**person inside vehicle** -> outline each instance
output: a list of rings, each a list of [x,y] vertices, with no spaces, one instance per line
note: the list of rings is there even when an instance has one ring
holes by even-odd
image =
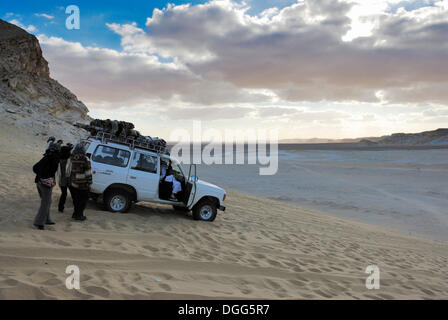
[[[168,164],[165,160],[161,160],[161,168],[160,179],[163,180],[165,178],[166,174],[168,168],[171,168],[171,164]]]
[[[164,179],[164,181],[169,182],[171,182],[173,187],[172,190],[171,197],[170,195],[170,200],[175,201],[179,201],[179,194],[181,193],[182,189],[181,183],[175,178],[174,172],[170,165],[166,172],[166,176]]]

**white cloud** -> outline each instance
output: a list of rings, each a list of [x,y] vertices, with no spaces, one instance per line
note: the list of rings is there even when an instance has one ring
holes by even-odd
[[[23,29],[31,33],[37,32],[38,30],[34,25],[30,25],[26,26],[20,22],[20,21],[16,19],[13,19],[8,22],[18,26]]]
[[[51,20],[55,18],[53,17],[55,16],[44,13],[36,13],[35,16],[40,17],[41,17]]]
[[[133,104],[148,100],[160,99],[167,101],[182,101],[202,105],[270,101],[271,97],[261,93],[252,93],[224,81],[206,81],[180,64],[174,62],[168,63],[161,63],[156,55],[133,52],[120,52],[108,49],[91,47],[85,47],[78,43],[66,41],[60,38],[40,35],[39,39],[45,56],[49,62],[52,75],[66,85],[87,102],[114,107],[121,107],[127,104]]]

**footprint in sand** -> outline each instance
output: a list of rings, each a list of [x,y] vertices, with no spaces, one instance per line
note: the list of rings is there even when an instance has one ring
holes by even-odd
[[[161,273],[156,275],[158,276],[158,277],[164,280],[169,280],[173,279],[173,276],[169,274],[165,273]]]
[[[108,290],[100,287],[94,286],[88,286],[90,287],[86,287],[86,291],[90,294],[95,296],[99,296],[105,298],[109,297],[110,294]]]
[[[304,277],[296,275],[296,279],[297,279],[306,283],[310,281],[310,280]]]
[[[390,295],[386,294],[379,294],[377,295],[384,299],[389,300],[395,299],[394,298],[394,297]]]
[[[270,266],[275,267],[283,267],[283,266],[280,262],[273,260],[268,259],[267,261]]]
[[[159,250],[158,248],[148,245],[146,245],[142,247],[149,251],[156,252],[160,251]]]
[[[52,278],[40,283],[41,285],[48,286],[53,286],[62,285],[63,282],[59,279],[55,278]]]
[[[44,237],[44,239],[53,244],[59,245],[61,246],[70,247],[71,245],[71,244],[62,240],[57,239],[52,237]]]
[[[17,280],[11,279],[6,279],[8,280],[4,280],[0,282],[0,287],[9,286],[16,286],[19,282]]]
[[[87,275],[83,274],[81,274],[81,282],[85,282],[93,278],[92,277],[92,276]]]
[[[79,298],[83,300],[87,300],[89,299],[94,298],[94,296],[87,294],[82,293],[77,290],[72,290],[73,293],[75,297]]]
[[[84,242],[84,247],[91,247],[92,241],[89,239],[85,239]]]
[[[325,292],[321,290],[314,290],[315,293],[321,297],[327,298],[327,299],[332,297],[334,296],[333,294],[329,292]]]
[[[252,255],[254,256],[254,257],[258,259],[264,259],[267,257],[265,255],[256,253]]]
[[[272,280],[268,279],[265,280],[265,281],[268,285],[270,287],[275,290],[280,291],[285,291],[282,286],[278,283]]]
[[[420,289],[420,291],[428,295],[433,296],[435,295],[434,292],[430,291],[432,290],[426,289]]]
[[[301,281],[297,280],[290,280],[289,283],[290,283],[296,287],[304,287],[305,285],[305,283]]]
[[[304,270],[299,267],[294,267],[292,270],[297,273],[304,272]]]
[[[160,287],[166,291],[170,291],[172,290],[170,286],[168,284],[162,283],[158,285],[160,286]]]

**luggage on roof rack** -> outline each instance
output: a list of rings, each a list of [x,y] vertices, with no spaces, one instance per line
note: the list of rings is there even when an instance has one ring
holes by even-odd
[[[149,136],[142,136],[139,131],[135,130],[134,124],[128,122],[106,119],[108,120],[93,119],[89,125],[80,123],[73,124],[75,126],[84,129],[90,133],[90,138],[101,140],[104,143],[111,142],[126,145],[133,149],[135,147],[144,149],[159,153],[169,154],[167,147],[166,141],[157,137],[153,138]]]

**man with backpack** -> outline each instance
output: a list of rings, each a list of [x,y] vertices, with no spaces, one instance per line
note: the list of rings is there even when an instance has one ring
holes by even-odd
[[[89,195],[90,186],[92,183],[92,174],[90,161],[82,144],[77,144],[74,149],[67,164],[67,177],[69,177],[69,188],[72,198],[74,207],[74,211],[72,218],[79,221],[84,221],[87,217],[83,214],[86,207]]]

